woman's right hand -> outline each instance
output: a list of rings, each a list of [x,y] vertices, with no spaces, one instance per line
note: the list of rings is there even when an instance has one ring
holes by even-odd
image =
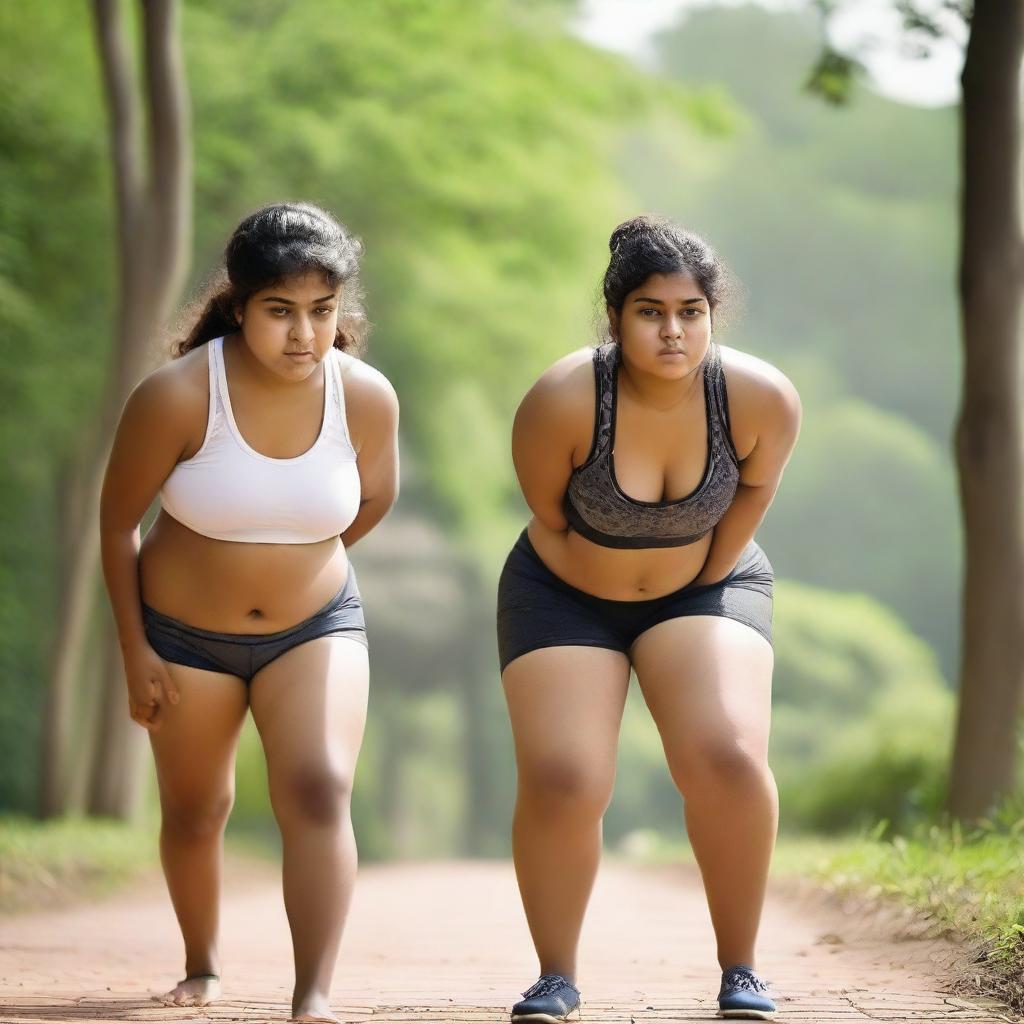
[[[124,651],[124,661],[128,692],[130,717],[148,731],[154,732],[159,729],[162,721],[161,712],[166,701],[173,705],[178,704],[180,697],[178,689],[171,677],[166,664],[148,643]]]

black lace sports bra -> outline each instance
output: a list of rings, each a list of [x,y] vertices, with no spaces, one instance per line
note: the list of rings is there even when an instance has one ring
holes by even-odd
[[[614,450],[618,373],[621,357],[619,346],[613,342],[597,347],[593,357],[597,395],[593,445],[586,461],[572,472],[563,502],[563,511],[572,529],[594,543],[613,548],[649,548],[682,546],[694,543],[715,527],[731,504],[736,493],[739,476],[738,461],[730,431],[725,380],[719,348],[713,342],[702,366],[707,422],[708,452],[704,476],[695,490],[682,499],[647,503],[630,497],[621,490],[614,472]]]

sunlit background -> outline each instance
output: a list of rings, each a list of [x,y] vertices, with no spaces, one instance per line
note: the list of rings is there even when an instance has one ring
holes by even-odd
[[[858,45],[870,74],[847,107],[833,108],[803,89],[824,42],[821,18],[806,2],[703,4],[654,0],[288,3],[271,0],[187,0],[182,22],[195,156],[191,289],[212,269],[234,224],[259,203],[301,197],[327,205],[366,241],[364,280],[373,330],[366,358],[390,377],[402,401],[403,494],[395,511],[353,554],[367,606],[372,672],[370,723],[355,790],[356,826],[364,858],[507,853],[515,774],[494,644],[494,586],[504,555],[528,517],[512,476],[508,431],[518,400],[545,365],[599,335],[598,289],[612,227],[642,210],[668,214],[710,239],[746,286],[746,307],[719,340],[773,361],[797,383],[806,411],[802,438],[759,538],[778,572],[773,763],[781,788],[783,829],[834,833],[885,820],[906,825],[938,811],[948,765],[958,644],[959,527],[950,438],[959,380],[955,289],[957,30],[927,58],[913,55],[886,5],[867,2],[832,23],[833,45]],[[0,595],[0,809],[30,813],[37,806],[53,629],[63,578],[61,536],[85,499],[66,485],[92,434],[109,367],[116,299],[115,226],[107,120],[88,4],[54,0],[2,12],[5,45],[0,270],[4,363],[0,381],[2,556]],[[616,797],[605,824],[608,845],[634,849],[683,836],[682,815],[654,727],[634,687],[623,727]],[[88,810],[92,772],[102,752],[104,658],[92,650],[77,680],[67,753],[68,809]],[[231,830],[274,841],[262,756],[254,729],[245,731]],[[150,758],[125,762],[147,778],[131,814],[155,814]],[[90,629],[100,644],[109,617],[98,584]]]

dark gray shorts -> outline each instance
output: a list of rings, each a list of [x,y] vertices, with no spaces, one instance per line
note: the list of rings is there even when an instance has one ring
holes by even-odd
[[[143,623],[148,642],[163,660],[181,665],[239,676],[248,684],[256,673],[280,655],[300,644],[325,636],[346,636],[367,646],[365,626],[360,595],[351,563],[345,585],[330,602],[307,619],[287,629],[269,634],[241,634],[219,633],[190,626],[163,614],[143,603]]]
[[[771,642],[774,570],[763,551],[753,540],[744,550],[737,565],[726,578],[715,584],[685,587],[662,597],[635,601],[604,600],[567,584],[544,564],[523,530],[507,559],[498,584],[497,630],[501,671],[515,658],[536,649],[557,646],[594,646],[627,653],[640,634],[661,622],[678,617],[705,615],[727,617],[746,624]]]

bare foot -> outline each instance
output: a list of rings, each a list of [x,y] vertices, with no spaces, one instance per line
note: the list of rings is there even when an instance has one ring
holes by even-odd
[[[295,1004],[291,1021],[303,1024],[340,1024],[338,1018],[334,1016],[330,1009],[328,999],[323,995],[311,994]]]
[[[185,979],[180,982],[171,990],[161,996],[152,997],[157,1001],[166,1005],[187,1006],[207,1006],[219,998],[221,994],[220,978],[214,975],[202,975]]]

